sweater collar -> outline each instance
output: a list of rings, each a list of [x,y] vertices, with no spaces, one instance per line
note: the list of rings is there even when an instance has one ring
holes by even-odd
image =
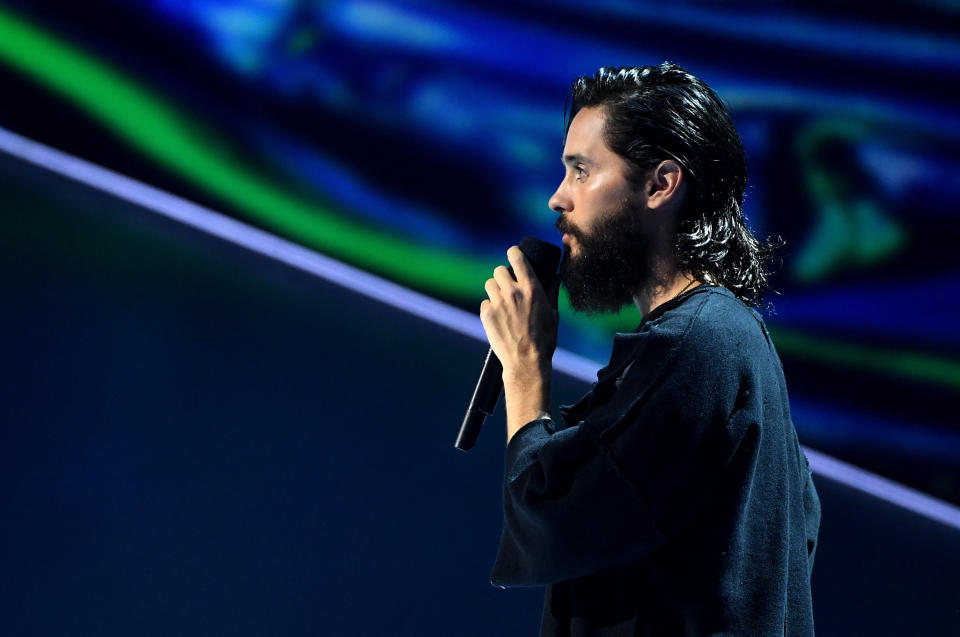
[[[680,306],[683,302],[695,295],[712,290],[726,290],[720,286],[701,284],[661,304],[642,318],[635,331],[630,333],[615,333],[611,355],[608,365],[598,371],[598,384],[619,373],[635,356],[651,327],[656,325],[665,313]]]

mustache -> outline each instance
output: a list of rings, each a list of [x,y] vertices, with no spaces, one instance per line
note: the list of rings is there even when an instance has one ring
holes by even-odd
[[[574,227],[565,216],[559,216],[555,223],[555,227],[559,232],[568,234],[576,238],[581,239],[582,237],[580,230]]]

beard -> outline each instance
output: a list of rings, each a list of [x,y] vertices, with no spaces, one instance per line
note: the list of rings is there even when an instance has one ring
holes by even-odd
[[[568,233],[576,239],[578,250],[576,257],[570,252],[563,261],[560,272],[562,284],[567,290],[571,306],[575,311],[590,314],[617,312],[633,301],[633,297],[650,281],[652,269],[649,263],[651,233],[643,224],[643,210],[626,199],[617,210],[600,215],[588,235],[574,226],[562,216],[557,219],[556,226],[559,231]]]

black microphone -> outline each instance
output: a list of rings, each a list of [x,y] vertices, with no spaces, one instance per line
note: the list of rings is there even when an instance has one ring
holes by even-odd
[[[493,412],[503,388],[502,373],[502,365],[492,349],[489,349],[476,387],[460,429],[455,445],[458,450],[467,451],[474,446],[485,418]],[[557,274],[562,254],[561,249],[557,246],[533,237],[528,236],[523,239],[519,247],[534,271],[536,277],[546,292],[552,307],[556,311],[559,286],[559,279]],[[510,273],[514,274],[511,266]]]

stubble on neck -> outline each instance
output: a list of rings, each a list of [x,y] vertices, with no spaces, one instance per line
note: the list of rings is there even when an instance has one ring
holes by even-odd
[[[676,222],[671,218],[672,223],[662,223],[653,234],[648,245],[649,251],[647,255],[648,275],[633,296],[633,301],[642,316],[645,316],[659,306],[687,290],[701,283],[687,272],[681,272],[677,265],[676,244]]]
[[[641,315],[645,316],[662,304],[701,284],[702,283],[687,273],[682,273],[675,270],[670,274],[659,275],[632,298]]]

